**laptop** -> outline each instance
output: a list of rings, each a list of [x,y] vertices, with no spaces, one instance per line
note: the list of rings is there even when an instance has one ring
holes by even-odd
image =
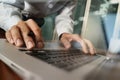
[[[20,48],[10,44],[4,39],[0,39],[0,60],[1,60],[5,63],[20,76],[24,79],[22,80],[86,80],[90,79],[92,80],[96,80],[97,78],[92,77],[92,78],[90,77],[93,72],[94,77],[98,69],[99,65],[102,65],[100,64],[105,63],[106,59],[107,47],[105,37],[103,32],[100,32],[101,38],[96,41],[95,39],[97,39],[95,34],[90,37],[90,33],[88,36],[87,33],[91,32],[89,28],[91,23],[88,22],[94,20],[98,21],[98,24],[93,25],[90,27],[95,26],[99,26],[98,29],[102,31],[103,27],[100,20],[101,19],[100,17],[94,18],[91,16],[91,9],[94,10],[91,8],[90,8],[94,2],[94,0],[86,0],[86,4],[85,16],[86,19],[87,20],[83,21],[83,25],[82,36],[84,36],[86,38],[91,40],[97,49],[97,54],[95,55],[85,55],[81,50],[81,45],[76,42],[72,42],[72,46],[71,49],[68,50],[64,49],[63,45],[58,41],[46,41],[45,43],[45,47],[41,49],[38,49],[36,48],[32,50],[28,50],[25,48]],[[99,79],[102,80],[106,80],[106,78],[104,79]],[[103,68],[104,67],[100,68],[102,70]],[[104,4],[102,3],[101,3],[99,4]],[[93,37],[95,38],[91,38],[91,37]],[[97,4],[96,6],[98,6]],[[89,20],[90,19],[92,20]],[[105,68],[104,69],[105,71]]]

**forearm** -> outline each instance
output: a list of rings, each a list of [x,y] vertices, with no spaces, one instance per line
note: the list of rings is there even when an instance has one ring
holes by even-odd
[[[63,33],[73,33],[73,21],[72,17],[71,17],[73,13],[72,10],[74,7],[75,6],[70,6],[72,7],[66,7],[56,18],[55,23],[56,27],[55,27],[57,31],[58,36],[59,36]]]
[[[5,30],[5,31],[9,29],[14,25],[16,25],[20,20],[21,22],[22,17],[20,11],[20,9],[8,4],[2,3],[0,3],[0,13],[1,11],[0,16],[0,27]]]

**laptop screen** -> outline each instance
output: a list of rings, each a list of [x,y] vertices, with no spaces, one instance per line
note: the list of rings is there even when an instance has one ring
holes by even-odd
[[[86,38],[91,41],[96,48],[101,49],[107,49],[109,45],[110,40],[113,35],[114,26],[115,26],[116,19],[118,8],[118,4],[117,0],[88,0],[87,3],[85,14],[84,23],[83,21],[82,35],[85,39]]]

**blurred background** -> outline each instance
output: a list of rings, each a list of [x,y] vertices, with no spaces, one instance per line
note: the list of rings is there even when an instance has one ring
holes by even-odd
[[[109,45],[110,39],[112,36],[115,24],[116,18],[118,7],[118,0],[78,0],[78,2],[74,10],[74,15],[73,13],[74,21],[74,33],[82,35],[83,37],[89,39],[93,44],[96,48],[103,49],[107,49]],[[55,16],[58,14],[55,14],[51,15],[45,18],[45,23],[42,28],[42,35],[44,36],[44,40],[52,40],[57,39],[57,35],[55,30],[54,29],[54,24]],[[86,14],[87,12],[87,16]]]

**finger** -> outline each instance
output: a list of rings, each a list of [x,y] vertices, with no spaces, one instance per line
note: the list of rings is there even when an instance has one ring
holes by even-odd
[[[23,45],[22,37],[21,36],[19,28],[17,26],[13,26],[10,31],[12,37],[16,46],[20,46],[19,47]]]
[[[91,54],[95,54],[95,52],[96,52],[94,47],[92,43],[88,40],[84,39],[89,49],[90,53]]]
[[[72,46],[71,45],[69,40],[65,38],[61,38],[61,41],[65,48],[68,49]]]
[[[87,46],[85,42],[82,38],[83,37],[78,36],[80,35],[75,34],[71,36],[72,40],[75,41],[79,42],[81,44],[83,52],[86,54],[88,53],[88,51]]]
[[[9,43],[14,44],[14,42],[11,34],[10,31],[6,31],[5,35],[7,40]]]
[[[40,27],[38,26],[36,22],[31,19],[30,19],[26,21],[26,23],[33,32],[34,33],[37,45],[37,47],[42,48],[44,46],[43,41],[43,40]]]
[[[87,46],[84,40],[82,40],[82,39],[78,41],[78,43],[79,41],[82,47],[83,52],[86,54],[88,54],[88,51]]]
[[[35,43],[32,38],[32,37],[28,35],[30,33],[30,29],[29,28],[24,21],[20,21],[18,24],[18,28],[19,27],[24,41],[27,48],[30,49],[31,49],[35,47]]]

